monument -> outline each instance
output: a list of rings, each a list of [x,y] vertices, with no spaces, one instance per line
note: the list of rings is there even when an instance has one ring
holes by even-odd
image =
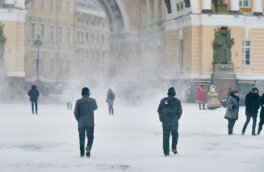
[[[237,89],[237,83],[236,76],[234,72],[234,65],[232,61],[232,55],[231,51],[232,47],[234,44],[234,39],[231,38],[231,33],[229,28],[225,26],[223,26],[216,29],[215,30],[215,38],[212,46],[214,51],[213,58],[213,66],[212,81],[218,90],[217,91],[223,94],[220,94],[220,98],[225,98],[227,94],[227,90],[231,88],[232,89]]]
[[[4,71],[4,45],[6,41],[6,39],[3,34],[3,31],[4,25],[0,25],[0,68],[1,76],[3,75]]]

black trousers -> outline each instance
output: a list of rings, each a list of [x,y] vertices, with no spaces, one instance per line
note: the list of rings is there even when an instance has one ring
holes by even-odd
[[[254,133],[255,135],[256,123],[257,117],[255,116],[252,117],[248,116],[247,117],[246,121],[242,130],[242,134],[243,132],[244,134],[249,123],[251,118],[253,119],[252,131],[252,135]]]
[[[35,111],[37,115],[38,109],[38,105],[37,101],[31,101],[32,114],[34,114],[34,105],[35,107]]]
[[[202,105],[203,105],[203,109],[206,109],[205,108],[205,103],[203,103],[199,102],[199,109],[202,109],[201,106]]]
[[[111,115],[112,114],[113,116],[114,112],[113,105],[109,105],[109,114]]]
[[[91,150],[93,144],[94,136],[94,127],[92,126],[80,126],[78,127],[79,135],[80,151],[81,155],[85,154],[84,153],[85,145],[85,133],[87,136],[88,140],[87,145],[87,149],[90,150]]]
[[[231,134],[233,134],[233,130],[236,120],[234,119],[228,119],[228,132],[229,136]]]
[[[67,102],[67,106],[68,110],[72,110],[72,103],[71,102]]]
[[[258,130],[258,134],[261,134],[259,133],[263,130],[262,129],[264,122],[264,116],[262,115],[261,114],[260,119]]]
[[[163,124],[163,148],[164,154],[169,154],[170,150],[169,148],[170,144],[170,135],[172,135],[172,150],[176,150],[177,148],[178,139],[179,135],[178,130],[178,122],[176,122],[172,124]]]

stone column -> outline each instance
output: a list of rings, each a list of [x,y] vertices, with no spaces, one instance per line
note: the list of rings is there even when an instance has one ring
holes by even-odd
[[[253,0],[253,7],[252,11],[254,15],[262,15],[263,13],[263,7],[262,9],[263,5],[262,7],[263,3],[262,5],[262,0]]]
[[[230,13],[234,14],[238,14],[240,9],[239,4],[239,0],[230,0]]]
[[[210,0],[202,0],[202,13],[212,13],[212,1]]]
[[[5,0],[4,5],[4,7],[9,8],[15,7],[14,6],[14,0]]]
[[[191,7],[192,14],[193,13],[200,13],[199,4],[200,3],[196,0],[192,0],[190,1],[191,5],[190,3]]]
[[[17,4],[16,4],[18,8],[20,8],[24,9],[25,7],[25,0],[17,0]]]

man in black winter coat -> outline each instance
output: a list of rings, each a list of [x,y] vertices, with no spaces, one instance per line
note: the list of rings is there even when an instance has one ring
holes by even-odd
[[[76,119],[78,122],[79,139],[80,145],[80,156],[83,157],[85,153],[85,147],[84,149],[85,141],[85,132],[87,136],[88,137],[88,141],[86,149],[86,156],[89,157],[90,157],[90,152],[93,144],[94,136],[94,111],[97,110],[98,107],[95,99],[88,97],[90,96],[90,92],[88,88],[86,87],[82,89],[82,98],[80,99],[76,102],[74,114]]]
[[[32,110],[32,114],[34,114],[34,105],[35,107],[35,111],[37,115],[38,113],[38,101],[39,93],[37,89],[36,85],[32,85],[31,89],[28,93],[28,95],[30,98]]]
[[[179,153],[177,151],[178,135],[179,137],[178,130],[178,121],[180,118],[182,114],[182,110],[181,101],[176,98],[175,99],[176,94],[175,90],[172,86],[168,91],[168,97],[165,98],[161,100],[158,110],[159,118],[162,123],[163,131],[163,148],[164,154],[165,156],[169,156],[169,152],[170,152],[169,146],[170,134],[172,135],[172,152],[175,154]]]
[[[246,117],[247,117],[246,121],[242,130],[242,135],[244,135],[248,124],[249,123],[251,118],[253,119],[252,134],[254,136],[256,135],[255,131],[256,127],[256,122],[259,106],[260,108],[260,101],[259,90],[255,87],[253,87],[250,92],[246,95],[245,101],[246,109]]]
[[[264,122],[264,93],[263,93],[260,99],[261,112],[260,113],[260,120],[259,124],[258,133],[257,134],[259,135],[262,129]]]

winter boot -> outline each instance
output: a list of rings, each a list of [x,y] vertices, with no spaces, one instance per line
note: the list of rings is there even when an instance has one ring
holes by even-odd
[[[174,154],[178,154],[177,150],[176,149],[172,149],[172,151]]]
[[[164,156],[167,157],[169,156],[169,153],[164,153]]]
[[[254,132],[252,132],[252,136],[256,136],[256,133]]]
[[[91,156],[90,152],[90,148],[88,146],[86,149],[86,157],[90,158],[89,157]]]
[[[85,151],[84,153],[84,148],[80,148],[80,157],[84,157]]]

